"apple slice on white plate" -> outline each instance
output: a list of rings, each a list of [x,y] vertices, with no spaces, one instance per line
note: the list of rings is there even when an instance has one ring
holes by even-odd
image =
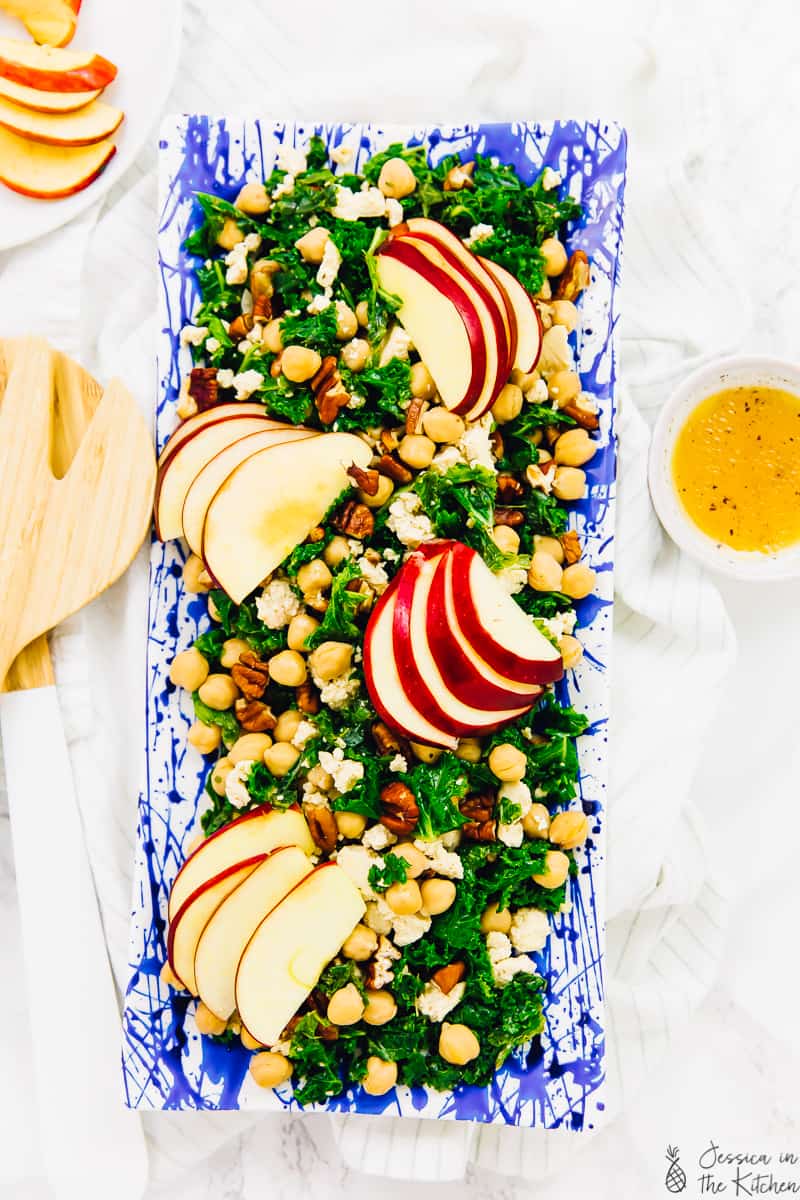
[[[358,890],[345,872],[336,863],[325,863],[301,880],[261,922],[242,954],[235,982],[236,1007],[244,1027],[255,1040],[265,1045],[275,1045],[289,1020],[315,987],[324,968],[336,954],[365,912],[365,905]]]
[[[267,418],[263,405],[253,402],[232,402],[218,404],[210,408],[196,413],[180,422],[173,432],[159,455],[158,462],[159,469],[163,466],[168,458],[186,441],[208,425],[221,421],[242,417],[262,417],[266,423],[264,428],[287,428],[286,423]]]
[[[203,532],[202,556],[210,574],[237,605],[266,578],[308,534],[351,482],[346,470],[353,464],[365,468],[373,455],[369,445],[350,433],[327,433],[300,441],[272,446],[247,458],[224,480],[208,509]]]
[[[38,112],[23,108],[0,96],[0,126],[30,140],[64,148],[91,145],[110,137],[120,125],[124,116],[121,110],[99,102],[95,102],[74,113],[55,114]]]
[[[208,508],[213,498],[226,478],[246,459],[260,450],[283,443],[300,441],[320,435],[316,431],[290,426],[277,429],[268,429],[246,435],[226,447],[212,458],[196,475],[185,496],[182,512],[183,535],[191,550],[197,555],[201,555],[203,529]]]
[[[228,867],[218,875],[200,885],[185,901],[170,924],[167,939],[167,954],[170,967],[187,990],[197,996],[197,985],[194,967],[196,948],[201,935],[211,917],[222,902],[259,866],[265,861],[265,855],[261,854]]]
[[[117,65],[93,52],[78,52],[0,37],[0,77],[20,85],[47,91],[65,93],[85,93],[95,89],[105,89],[117,76]]]
[[[95,89],[85,92],[63,92],[47,91],[14,83],[7,79],[0,77],[0,95],[17,104],[38,112],[57,114],[77,111],[97,100],[103,89]]]
[[[517,330],[517,340],[516,351],[512,366],[527,374],[534,370],[540,356],[543,334],[540,315],[534,300],[514,276],[502,266],[488,259],[478,256],[479,260],[506,294],[514,312]]]
[[[172,922],[183,904],[194,891],[229,867],[260,854],[267,854],[279,846],[296,845],[309,856],[317,852],[303,813],[295,806],[283,811],[264,806],[245,814],[219,830],[201,843],[180,869],[172,886],[168,906],[168,919]]]
[[[40,199],[55,199],[73,195],[89,185],[102,171],[115,153],[116,147],[112,142],[105,140],[86,146],[66,148],[31,141],[0,127],[0,181],[13,191],[25,196]]]
[[[82,0],[0,0],[0,9],[21,20],[37,43],[55,47],[62,47],[70,42],[74,33]]]
[[[253,933],[263,919],[313,868],[308,858],[298,847],[280,847],[271,853],[215,910],[202,931],[195,950],[194,971],[198,996],[220,1020],[227,1020],[236,1008],[235,983],[239,961]]]

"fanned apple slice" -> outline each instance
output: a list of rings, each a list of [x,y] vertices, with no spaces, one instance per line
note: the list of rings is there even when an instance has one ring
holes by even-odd
[[[91,145],[67,149],[31,141],[0,127],[0,181],[14,191],[33,198],[56,199],[71,195],[84,189],[100,174],[117,149],[111,141],[104,140]]]
[[[51,92],[68,93],[83,93],[95,89],[103,89],[116,78],[117,68],[113,63],[99,55],[89,52],[78,52],[47,46],[42,46],[7,38],[0,38],[0,77],[23,86]]]
[[[263,919],[313,868],[308,858],[298,847],[281,847],[274,851],[228,895],[211,916],[201,934],[195,951],[194,970],[198,996],[220,1020],[227,1020],[236,1008],[235,983],[239,961],[253,933]]]
[[[334,863],[325,863],[299,882],[261,922],[242,954],[235,982],[236,1007],[244,1027],[255,1040],[265,1045],[275,1045],[289,1020],[315,987],[324,968],[336,954],[365,912],[365,905],[356,887],[344,871]]]
[[[514,313],[517,330],[517,340],[516,351],[512,366],[527,374],[534,370],[540,356],[543,334],[540,315],[534,300],[513,275],[503,267],[488,259],[478,256],[485,269],[491,274],[507,296]]]
[[[242,417],[262,417],[265,423],[263,428],[286,428],[288,424],[267,418],[263,405],[255,402],[232,402],[218,404],[208,409],[198,412],[182,421],[172,433],[158,458],[158,468],[164,466],[167,460],[183,443],[208,425],[221,421]]]
[[[75,113],[57,114],[38,112],[23,108],[0,96],[0,126],[30,140],[64,148],[91,145],[111,136],[122,122],[124,113],[120,110],[100,102],[93,103]]]
[[[187,990],[196,995],[198,991],[194,968],[195,954],[199,939],[210,918],[219,906],[266,858],[263,854],[232,865],[210,880],[205,882],[189,896],[177,913],[169,928],[167,942],[167,951],[170,967]]]
[[[351,482],[347,470],[353,464],[365,469],[373,454],[368,444],[349,433],[326,433],[314,438],[267,448],[246,459],[223,482],[208,508],[203,532],[202,556],[211,575],[237,605],[266,578],[308,534]]]
[[[259,854],[267,854],[279,846],[296,845],[309,856],[317,852],[303,813],[296,807],[283,811],[264,806],[239,817],[203,841],[186,861],[176,877],[171,890],[168,907],[168,919],[173,922],[182,905],[197,888],[229,867]]]
[[[191,550],[197,555],[201,555],[203,529],[209,505],[225,479],[246,459],[262,449],[284,443],[300,441],[317,436],[318,432],[300,427],[285,427],[280,429],[269,429],[249,434],[228,445],[207,463],[195,477],[186,494],[182,511],[182,521],[183,535]]]
[[[63,47],[70,42],[75,31],[81,0],[0,0],[0,9],[21,20],[37,43],[55,47]]]
[[[7,79],[0,77],[0,95],[17,104],[36,111],[56,114],[77,111],[95,101],[104,89],[100,88],[79,92],[64,92],[48,91],[33,87],[14,83]]]

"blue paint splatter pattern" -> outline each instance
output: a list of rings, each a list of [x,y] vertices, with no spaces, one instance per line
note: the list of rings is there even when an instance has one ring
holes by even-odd
[[[510,163],[528,183],[547,165],[560,172],[571,193],[584,204],[585,218],[569,232],[569,248],[584,248],[592,263],[592,284],[581,300],[582,328],[573,336],[585,390],[600,400],[602,449],[588,466],[589,492],[572,517],[599,578],[598,592],[577,605],[586,657],[560,686],[559,698],[586,713],[592,725],[580,742],[580,798],[591,822],[590,840],[578,856],[579,874],[572,888],[570,910],[552,918],[552,935],[537,964],[548,983],[545,1030],[532,1044],[515,1052],[487,1088],[461,1087],[450,1093],[401,1088],[375,1099],[356,1086],[318,1109],[458,1119],[542,1127],[593,1128],[601,1114],[604,1075],[603,964],[604,815],[607,780],[608,674],[611,628],[615,462],[614,417],[616,289],[619,280],[626,155],[625,132],[614,124],[565,122],[544,125],[525,123],[418,128],[335,125],[304,126],[192,116],[168,119],[162,129],[159,237],[160,311],[156,437],[160,449],[176,425],[175,410],[181,379],[190,366],[188,351],[180,347],[179,331],[191,318],[197,299],[192,260],[181,247],[197,218],[193,194],[209,190],[232,200],[244,181],[268,174],[282,143],[303,147],[314,132],[330,147],[351,147],[357,165],[395,139],[426,146],[432,162],[458,150],[468,158],[477,151]],[[158,979],[164,956],[168,892],[195,829],[208,763],[186,744],[191,704],[168,681],[169,663],[176,652],[189,646],[207,623],[205,601],[182,591],[182,545],[152,542],[147,687],[146,783],[139,805],[138,840],[130,945],[130,976],[125,1003],[123,1065],[127,1104],[148,1109],[299,1109],[289,1085],[269,1093],[255,1087],[247,1072],[249,1055],[243,1048],[223,1046],[196,1033],[193,1000],[166,988]]]

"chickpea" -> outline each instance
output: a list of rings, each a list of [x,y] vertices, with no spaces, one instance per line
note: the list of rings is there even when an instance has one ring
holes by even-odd
[[[392,480],[385,476],[379,474],[378,483],[378,489],[375,495],[370,495],[359,489],[359,499],[370,508],[378,508],[386,504],[393,493],[394,489],[394,484]]]
[[[355,927],[342,946],[341,952],[344,957],[357,962],[367,961],[376,951],[378,944],[378,938],[376,933],[364,924],[358,923]]]
[[[335,992],[330,998],[327,1009],[328,1020],[335,1025],[342,1026],[348,1026],[357,1023],[363,1015],[365,1007],[364,1002],[355,984],[350,983]]]
[[[262,183],[251,182],[244,185],[239,192],[234,202],[236,208],[248,215],[262,215],[270,209],[271,199]]]
[[[564,669],[572,669],[576,666],[583,656],[583,647],[578,639],[570,635],[561,635],[558,644],[560,653],[562,658]]]
[[[211,784],[212,788],[217,795],[221,796],[225,794],[225,786],[227,778],[234,765],[232,760],[226,756],[219,759],[215,764],[211,773]]]
[[[306,612],[296,614],[291,620],[287,630],[287,640],[289,649],[296,651],[301,651],[305,649],[306,640],[319,627],[319,621]]]
[[[554,326],[549,330],[545,332],[542,341],[542,349],[537,367],[541,375],[546,378],[559,371],[569,369],[571,361],[571,352],[566,329],[562,326]]]
[[[423,434],[407,434],[402,439],[397,451],[399,458],[411,468],[421,470],[429,466],[436,451],[436,446],[433,440]]]
[[[534,294],[534,299],[538,301],[549,301],[552,297],[552,289],[549,277],[548,279],[546,276],[539,291]]]
[[[567,331],[571,332],[577,327],[578,321],[578,310],[574,303],[568,300],[563,300],[555,299],[551,305],[551,309],[553,324],[566,327]]]
[[[297,585],[304,594],[314,594],[330,587],[333,579],[332,573],[322,558],[316,558],[300,566],[297,575]]]
[[[597,443],[589,437],[588,432],[581,428],[569,429],[559,437],[554,448],[554,455],[556,463],[571,467],[580,467],[589,461],[595,454],[598,448]]]
[[[399,915],[409,915],[418,912],[422,905],[421,891],[418,884],[412,879],[402,883],[394,883],[387,890],[384,897],[391,910]]]
[[[409,745],[415,757],[420,761],[431,764],[437,761],[441,756],[443,752],[442,748],[435,747],[412,741],[410,741]]]
[[[289,1059],[281,1053],[270,1051],[264,1051],[253,1056],[249,1065],[250,1074],[258,1086],[264,1088],[275,1088],[288,1081],[292,1074],[292,1065]]]
[[[565,248],[557,237],[549,237],[543,241],[540,248],[544,261],[545,274],[549,277],[561,275],[566,267],[568,259],[567,253]]]
[[[241,1042],[244,1048],[250,1050],[259,1050],[264,1048],[262,1043],[258,1041],[244,1028],[241,1029],[240,1036]]]
[[[283,342],[280,319],[276,318],[268,322],[263,328],[261,338],[262,347],[273,354],[279,354],[283,349]]]
[[[333,537],[326,547],[323,553],[323,557],[325,562],[329,567],[334,568],[351,556],[352,552],[347,539],[338,535]]]
[[[284,350],[281,357],[281,368],[285,377],[292,382],[300,383],[308,381],[317,373],[321,365],[321,357],[318,352],[299,345],[291,345]]]
[[[278,684],[289,687],[296,687],[304,683],[307,677],[307,672],[305,660],[299,652],[288,649],[272,656],[269,661],[269,668],[270,678]]]
[[[559,845],[566,850],[576,848],[582,845],[586,840],[589,830],[588,817],[582,812],[572,810],[558,813],[554,816],[550,826],[549,839],[552,843]]]
[[[284,742],[276,742],[263,752],[263,761],[274,777],[280,778],[286,776],[295,765],[300,756],[300,751],[290,743]]]
[[[210,618],[214,621],[220,623],[222,618],[217,606],[212,597],[209,596],[207,604],[207,610]]]
[[[176,655],[171,664],[169,676],[172,683],[191,692],[196,691],[205,681],[209,673],[209,665],[207,660],[196,648],[192,647]]]
[[[496,902],[488,905],[481,916],[480,929],[482,933],[497,932],[507,934],[511,928],[512,917],[509,909],[498,910],[498,906]]]
[[[526,837],[537,840],[547,840],[550,826],[550,813],[546,806],[540,803],[533,803],[521,820]]]
[[[227,1026],[227,1021],[218,1018],[202,1001],[198,1003],[195,1015],[195,1022],[199,1033],[206,1035],[220,1036],[224,1032]]]
[[[207,574],[204,563],[197,555],[190,555],[184,564],[182,574],[183,581],[186,591],[192,593],[208,592],[211,587],[210,580],[207,585],[200,577]]]
[[[465,1065],[477,1057],[480,1052],[480,1043],[473,1031],[467,1025],[444,1022],[441,1029],[438,1047],[439,1054],[446,1061],[455,1065]]]
[[[480,740],[474,737],[466,737],[460,739],[458,746],[455,752],[456,756],[461,759],[468,762],[477,763],[480,759],[482,751],[482,746]]]
[[[366,993],[367,999],[363,1014],[363,1019],[368,1025],[377,1026],[385,1024],[395,1016],[397,1011],[397,1006],[393,996],[388,990],[382,989],[378,990],[368,989]]]
[[[243,240],[244,234],[238,224],[229,216],[224,219],[223,225],[216,239],[217,246],[229,252],[236,245]]]
[[[336,336],[339,341],[348,341],[356,336],[358,328],[358,323],[354,312],[347,304],[340,300],[335,301],[336,323]]]
[[[562,592],[573,599],[581,599],[587,596],[594,590],[597,580],[596,573],[589,567],[580,561],[565,568],[562,577]]]
[[[432,916],[438,915],[448,910],[454,902],[456,897],[456,887],[452,880],[438,878],[425,879],[420,886],[423,906],[426,912]]]
[[[540,379],[539,371],[535,369],[527,373],[518,368],[513,368],[511,375],[511,382],[520,387],[523,393],[527,393]]]
[[[317,789],[324,792],[329,791],[333,785],[333,777],[320,764],[316,764],[307,774],[307,780]]]
[[[518,782],[522,780],[527,768],[527,760],[525,754],[511,743],[504,743],[494,747],[490,753],[488,759],[489,768],[496,777],[505,782]]]
[[[569,858],[561,851],[547,851],[545,858],[545,871],[541,874],[534,874],[533,878],[536,883],[547,889],[554,889],[564,884],[569,872]]]
[[[523,393],[520,387],[509,382],[503,387],[491,409],[492,415],[498,424],[504,424],[516,418],[521,411],[523,403]]]
[[[556,401],[559,408],[563,408],[574,401],[580,393],[581,389],[580,379],[577,373],[571,370],[560,370],[549,376],[548,382],[548,393],[550,398]]]
[[[580,468],[565,466],[559,466],[554,473],[552,492],[559,499],[566,501],[576,501],[584,497],[586,490],[586,476],[584,471]]]
[[[534,552],[541,552],[547,554],[559,564],[563,564],[564,560],[564,552],[562,544],[557,538],[544,535],[535,534],[533,539],[534,547]]]
[[[298,239],[294,243],[304,261],[309,263],[320,264],[323,258],[326,245],[330,237],[330,231],[323,226],[318,225]]]
[[[397,1081],[398,1068],[396,1063],[387,1061],[373,1055],[367,1059],[367,1070],[362,1082],[363,1089],[368,1095],[382,1096],[394,1087]]]
[[[492,533],[492,539],[497,547],[504,553],[509,554],[514,554],[518,553],[520,544],[520,538],[516,530],[509,526],[503,525],[494,526]]]
[[[310,654],[308,662],[313,674],[323,682],[329,681],[349,670],[351,666],[353,652],[353,648],[350,644],[333,641],[325,641]]]
[[[165,960],[159,975],[161,982],[166,986],[174,990],[185,990],[182,981],[176,976],[172,970],[168,960]]]
[[[435,442],[441,444],[452,444],[458,442],[465,432],[465,423],[461,417],[442,406],[438,405],[425,412],[422,418],[422,426],[425,434]]]
[[[356,306],[356,317],[359,325],[365,328],[369,325],[369,306],[367,301],[360,301]]]
[[[256,761],[263,758],[264,751],[272,745],[272,739],[268,734],[261,732],[245,733],[239,737],[227,754],[231,763],[235,765],[242,761]]]
[[[366,827],[367,822],[366,817],[359,813],[347,812],[336,812],[334,816],[339,834],[342,838],[349,839],[359,839],[362,835]]]
[[[278,718],[273,733],[275,742],[291,742],[303,718],[302,713],[296,709],[286,709]]]
[[[191,726],[187,735],[187,742],[204,755],[208,755],[219,749],[221,742],[221,732],[218,725],[208,725],[196,720]]]
[[[436,386],[428,368],[423,362],[419,361],[412,364],[410,371],[410,387],[412,395],[417,399],[432,401],[436,394]],[[435,438],[433,440],[445,440]]]
[[[416,177],[407,162],[399,157],[393,157],[384,163],[379,174],[377,186],[386,197],[399,200],[413,193],[417,185]]]
[[[238,638],[232,638],[227,640],[223,643],[222,652],[220,656],[220,662],[223,667],[229,670],[238,663],[242,654],[250,651],[251,647],[245,640]]]
[[[210,674],[198,690],[199,699],[209,707],[217,711],[224,711],[231,708],[234,702],[239,696],[239,689],[228,674]]]
[[[360,372],[366,366],[370,353],[369,343],[364,339],[354,337],[341,348],[341,359],[346,367],[353,372]]]
[[[411,843],[399,843],[390,849],[389,853],[403,859],[407,865],[407,879],[417,879],[428,867],[428,860],[420,850]]]
[[[543,551],[537,551],[532,556],[528,574],[528,580],[531,587],[539,591],[560,591],[562,584],[562,570],[560,564]]]

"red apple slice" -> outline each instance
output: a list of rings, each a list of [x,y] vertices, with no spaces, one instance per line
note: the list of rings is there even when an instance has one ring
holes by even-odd
[[[530,685],[544,685],[560,679],[563,674],[563,664],[559,651],[536,627],[532,620],[504,589],[477,553],[458,542],[449,557],[449,579],[445,585],[448,611],[473,649],[498,673]]]
[[[540,356],[543,334],[540,315],[533,299],[514,276],[500,265],[488,259],[479,258],[485,268],[491,274],[507,296],[514,313],[517,331],[517,348],[512,366],[526,374],[533,371]]]
[[[0,8],[22,21],[36,42],[55,47],[63,47],[72,39],[76,26],[76,22],[81,0],[0,0]]]
[[[217,876],[205,882],[188,897],[170,924],[167,941],[167,951],[169,963],[174,973],[189,992],[196,996],[198,991],[194,968],[195,953],[199,939],[210,918],[219,906],[265,859],[265,855],[259,855],[227,868]]]
[[[281,847],[271,853],[213,912],[198,940],[194,961],[194,971],[198,996],[220,1020],[227,1020],[235,1009],[235,982],[239,961],[253,933],[265,916],[313,869],[306,855],[296,847]]]
[[[100,102],[93,103],[75,113],[59,114],[37,112],[23,108],[0,96],[0,126],[29,140],[57,146],[67,147],[91,145],[111,136],[122,122],[124,115],[122,111]]]
[[[45,91],[63,93],[83,93],[96,89],[103,89],[116,78],[117,68],[113,63],[99,55],[89,52],[75,52],[49,46],[40,46],[0,37],[0,77],[20,85]]]
[[[346,470],[354,464],[365,469],[372,457],[372,450],[363,440],[349,433],[326,433],[297,442],[272,446],[247,458],[224,480],[208,508],[203,532],[202,556],[211,575],[237,604],[259,585],[313,529],[345,489],[352,484]]]
[[[381,246],[375,261],[381,288],[402,300],[397,315],[429,369],[446,407],[459,413],[468,412],[481,394],[486,379],[487,351],[485,334],[479,315],[465,289],[447,273],[438,268],[416,247],[393,237]]]
[[[181,519],[184,538],[193,552],[200,556],[202,549],[202,539],[205,520],[209,505],[225,479],[246,459],[255,453],[270,446],[304,440],[319,435],[316,431],[298,427],[279,428],[250,433],[225,447],[200,470],[189,487],[184,500]]]
[[[458,739],[429,721],[409,698],[402,684],[393,648],[393,628],[397,597],[397,575],[389,588],[380,598],[370,616],[364,636],[364,675],[369,694],[376,711],[389,726],[414,741],[453,750],[457,747]]]
[[[247,434],[263,431],[265,418],[261,416],[245,416],[225,421],[211,422],[196,431],[192,437],[185,439],[166,459],[158,474],[154,504],[154,516],[157,536],[163,541],[179,537],[182,532],[182,510],[188,491],[199,473],[220,451]]]
[[[263,405],[252,402],[237,402],[233,403],[222,403],[183,420],[175,429],[158,457],[158,468],[163,467],[170,456],[179,448],[182,443],[208,425],[221,421],[242,417],[262,417],[265,423],[263,428],[288,428],[287,423],[272,420],[267,417]]]
[[[334,863],[325,863],[299,882],[261,922],[242,954],[235,981],[236,1006],[244,1027],[256,1041],[268,1046],[277,1043],[287,1023],[315,987],[324,968],[336,954],[365,912],[365,905],[357,889],[344,871]]]
[[[304,816],[297,807],[282,811],[263,806],[243,815],[204,840],[183,865],[176,877],[171,890],[168,907],[168,918],[171,923],[188,897],[205,882],[221,873],[227,868],[259,854],[266,854],[282,845],[296,845],[309,856],[317,852]]]
[[[13,191],[37,199],[56,199],[71,195],[84,189],[100,174],[117,149],[112,142],[105,140],[92,145],[67,149],[30,141],[0,127],[0,181]]]
[[[51,92],[14,83],[7,79],[0,77],[0,95],[17,104],[36,111],[58,114],[79,110],[96,100],[101,95],[101,88],[83,92]]]

